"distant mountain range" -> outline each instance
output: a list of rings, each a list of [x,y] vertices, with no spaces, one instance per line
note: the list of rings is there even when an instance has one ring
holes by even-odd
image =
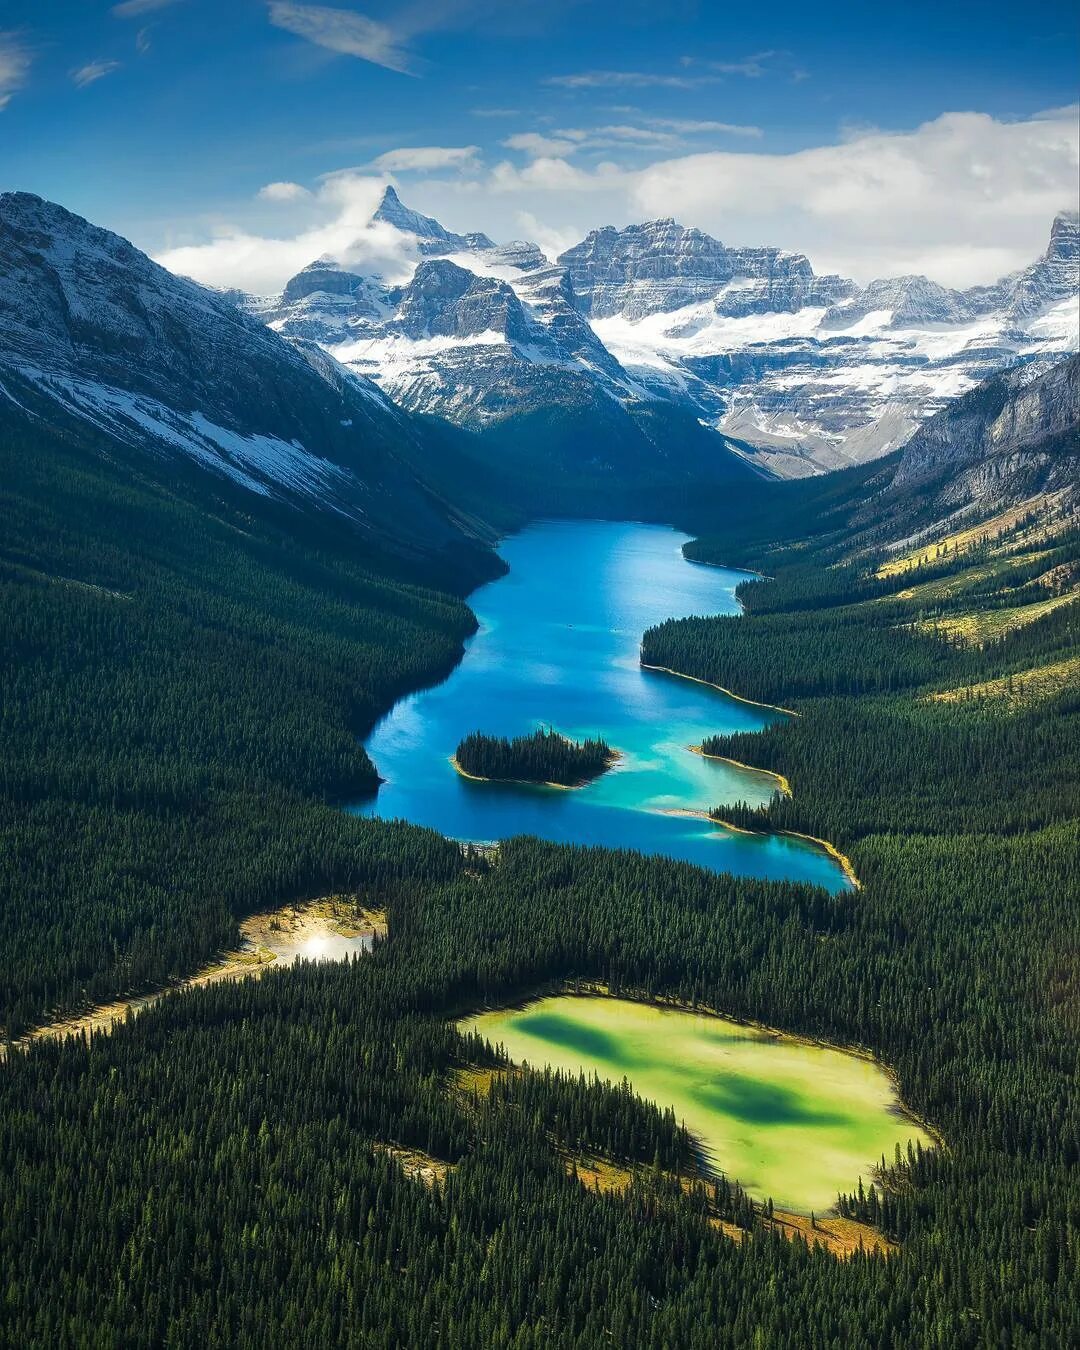
[[[433,560],[449,558],[466,579],[489,567],[494,528],[537,514],[585,510],[643,513],[655,488],[748,479],[755,471],[687,411],[652,399],[632,406],[609,393],[624,376],[563,291],[555,269],[536,267],[527,307],[507,282],[467,271],[447,257],[422,257],[408,286],[392,292],[322,261],[294,278],[276,303],[286,318],[268,323],[244,312],[235,295],[218,293],[170,273],[125,240],[29,193],[0,194],[0,425],[23,425],[119,456],[166,481],[197,470],[207,490],[234,496],[237,488],[274,508],[321,516],[321,527],[361,537],[377,555],[416,561],[428,575]],[[349,358],[336,337],[354,347],[372,341],[408,352],[427,347],[440,352],[440,398],[405,397],[403,385],[369,379],[370,362]],[[382,209],[413,230],[417,251],[466,247],[502,256],[484,236],[454,237],[387,197]],[[414,394],[426,382],[413,371]]]
[[[536,245],[519,240],[498,247],[484,234],[454,235],[434,219],[409,210],[389,186],[373,218],[398,230],[416,262],[408,284],[391,286],[324,257],[293,278],[278,297],[232,297],[281,334],[313,341],[374,382],[401,406],[478,430],[536,413],[554,419],[561,408],[617,421],[613,403],[631,420],[662,407],[684,434],[687,418],[719,434],[702,445],[720,457],[733,452],[761,470],[789,478],[868,461],[903,444],[925,418],[996,369],[1037,356],[1066,353],[1080,346],[1080,220],[1067,212],[1054,219],[1046,253],[1027,268],[990,285],[952,291],[918,275],[874,281],[864,288],[840,276],[816,276],[807,257],[770,247],[729,248],[702,231],[667,220],[595,231],[551,262]]]

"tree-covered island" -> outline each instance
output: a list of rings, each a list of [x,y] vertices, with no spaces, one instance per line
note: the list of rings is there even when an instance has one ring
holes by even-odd
[[[610,768],[619,758],[618,754],[601,739],[589,739],[575,743],[550,728],[538,730],[530,735],[511,739],[491,736],[478,732],[472,733],[460,742],[453,760],[456,769],[468,777],[500,781],[517,781],[565,787],[584,786]]]

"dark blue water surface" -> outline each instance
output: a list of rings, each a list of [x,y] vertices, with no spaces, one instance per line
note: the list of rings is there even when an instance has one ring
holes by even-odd
[[[558,841],[657,852],[739,875],[812,881],[836,891],[848,884],[835,860],[815,845],[798,839],[737,834],[692,814],[727,802],[766,802],[774,788],[771,780],[689,752],[709,734],[761,729],[782,714],[733,699],[700,683],[639,667],[639,644],[644,629],[668,617],[739,612],[733,590],[746,573],[688,563],[680,552],[686,537],[670,529],[632,523],[544,521],[506,540],[501,551],[512,570],[470,597],[481,626],[457,669],[440,685],[406,697],[377,725],[365,746],[384,782],[374,800],[353,807],[356,813],[406,819],[464,841],[489,842],[524,833]],[[584,788],[572,790],[468,781],[449,763],[458,742],[471,731],[510,736],[528,733],[545,724],[575,739],[600,736],[623,755],[619,765]]]

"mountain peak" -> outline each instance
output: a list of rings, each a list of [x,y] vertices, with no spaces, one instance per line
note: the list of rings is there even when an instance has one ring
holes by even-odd
[[[485,249],[495,247],[486,235],[475,233],[460,235],[449,231],[436,219],[411,209],[404,204],[393,186],[388,184],[372,220],[388,224],[404,233],[412,235],[417,239],[420,253],[429,256],[461,250]]]
[[[448,233],[437,220],[406,207],[392,185],[387,185],[379,205],[371,219],[389,224],[402,231],[416,235],[422,239],[445,239]]]
[[[1073,209],[1059,211],[1052,224],[1048,247],[1045,255],[1046,259],[1074,260],[1080,256],[1080,213]]]

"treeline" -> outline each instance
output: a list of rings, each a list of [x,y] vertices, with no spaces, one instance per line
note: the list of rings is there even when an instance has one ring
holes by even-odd
[[[557,784],[568,787],[581,785],[602,774],[616,760],[616,755],[601,738],[574,742],[550,728],[538,730],[530,735],[512,739],[489,736],[479,732],[472,733],[459,743],[455,756],[458,766],[466,773],[475,777],[499,780]]]

